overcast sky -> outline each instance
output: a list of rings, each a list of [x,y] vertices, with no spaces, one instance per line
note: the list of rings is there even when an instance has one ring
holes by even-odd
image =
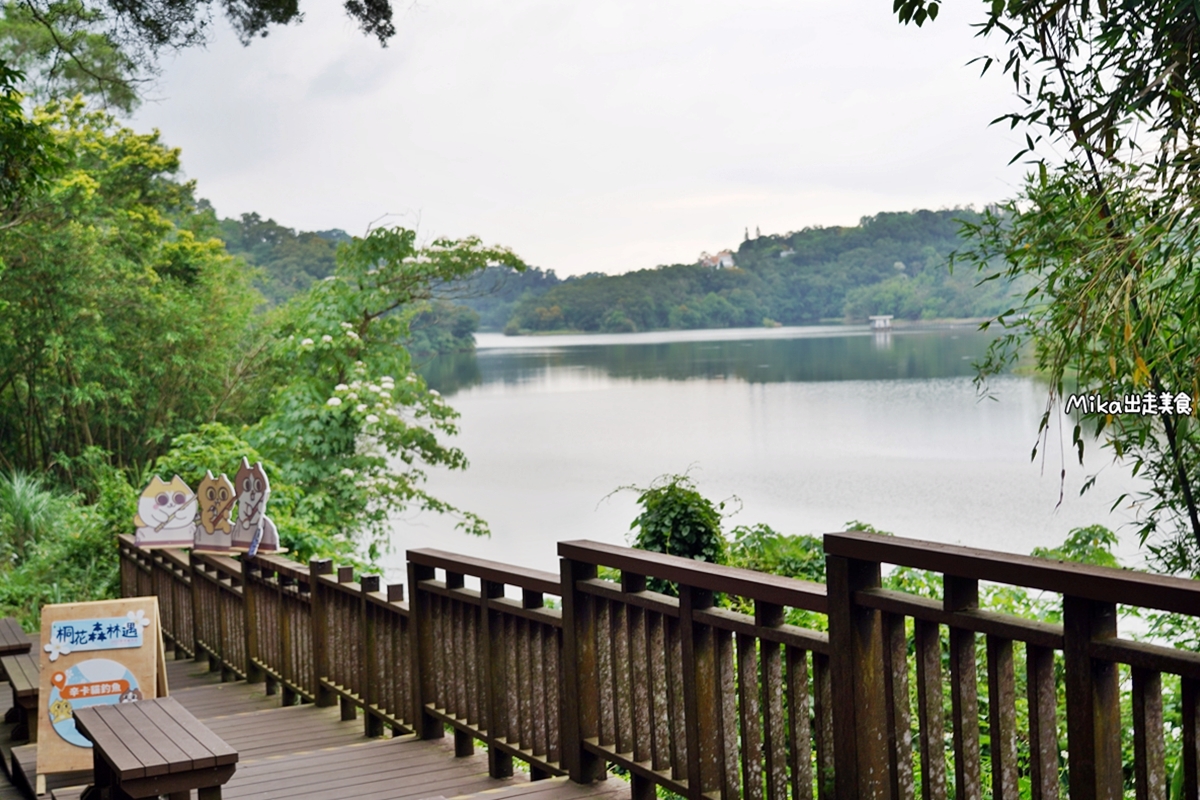
[[[864,214],[985,203],[1013,194],[1021,170],[1004,166],[1018,147],[1016,134],[987,124],[1014,105],[1010,84],[995,69],[984,78],[967,61],[1000,44],[975,39],[970,25],[982,11],[978,2],[948,3],[936,23],[920,29],[896,24],[889,0],[603,0],[425,0],[397,7],[397,35],[385,49],[361,34],[332,0],[304,0],[304,23],[280,29],[244,48],[220,25],[207,48],[188,51],[166,62],[163,77],[133,121],[137,129],[159,128],[166,143],[183,148],[184,169],[224,217],[253,211],[304,231],[338,227],[359,235],[378,219],[419,228],[422,237],[476,235],[513,248],[530,263],[565,275],[593,271],[617,272],[695,260],[700,251],[736,247],[747,228],[775,234],[816,225],[855,224]]]

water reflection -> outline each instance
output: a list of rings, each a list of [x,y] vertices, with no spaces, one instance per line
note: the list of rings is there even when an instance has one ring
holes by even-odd
[[[480,349],[477,353],[449,355],[433,359],[421,369],[430,386],[447,395],[478,385],[495,383],[518,384],[532,381],[552,369],[572,368],[594,371],[612,378],[685,380],[694,379],[734,379],[751,383],[801,382],[942,378],[974,375],[972,363],[982,357],[994,335],[966,327],[953,329],[863,332],[847,335],[714,341],[606,342],[602,344],[580,344],[576,336],[569,345],[557,345],[549,336],[542,346]]]

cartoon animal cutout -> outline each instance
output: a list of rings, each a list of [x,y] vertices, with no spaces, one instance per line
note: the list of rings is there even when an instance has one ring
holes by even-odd
[[[233,485],[225,474],[215,477],[209,470],[199,484],[197,494],[199,501],[199,521],[195,529],[194,550],[223,552],[231,549],[233,524],[231,520],[231,512],[236,501],[236,493]]]
[[[261,462],[251,466],[244,457],[241,466],[236,474],[234,483],[238,501],[238,515],[234,525],[232,540],[232,549],[245,549],[250,556],[263,552],[274,552],[279,550],[279,541],[275,525],[265,514],[267,501],[270,493],[269,483]]]
[[[49,708],[49,713],[53,724],[57,724],[73,717],[73,709],[70,701],[63,699],[59,699],[51,704]]]
[[[142,547],[165,546],[192,546],[194,538],[196,506],[194,493],[177,474],[169,483],[155,475],[138,499],[138,511],[134,518],[136,529],[135,543]]]

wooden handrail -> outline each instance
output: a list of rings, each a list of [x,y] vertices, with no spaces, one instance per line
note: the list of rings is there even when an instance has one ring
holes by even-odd
[[[497,582],[547,594],[558,595],[560,590],[559,577],[553,573],[486,560],[435,549],[425,549],[408,550],[408,559],[412,564],[443,569],[460,574],[469,575],[488,581]]]
[[[817,583],[744,569],[696,561],[691,559],[583,540],[558,542],[559,556],[577,562],[619,569],[633,573],[662,579],[710,591],[731,594],[775,604],[825,613],[827,609],[825,586]]]
[[[827,533],[823,539],[826,554],[855,560],[900,565],[964,578],[1000,583],[1069,595],[1095,601],[1123,604],[1193,615],[1200,614],[1200,581],[1115,568],[1095,566],[927,541],[859,532]]]

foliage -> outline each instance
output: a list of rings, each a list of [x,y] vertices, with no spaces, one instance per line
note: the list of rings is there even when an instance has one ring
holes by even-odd
[[[77,497],[63,495],[47,487],[39,478],[19,473],[0,476],[0,616],[15,615],[27,630],[36,629],[41,606],[45,603],[101,599],[115,596],[118,582],[117,555],[111,536],[94,510],[79,504]]]
[[[474,276],[458,282],[453,287],[447,287],[449,297],[477,312],[480,316],[479,327],[484,330],[503,330],[512,316],[513,308],[524,299],[539,296],[562,282],[552,270],[544,270],[534,267],[521,271],[501,266],[493,266]]]
[[[1048,548],[1038,547],[1033,550],[1032,555],[1044,558],[1109,567],[1119,567],[1118,560],[1111,550],[1119,543],[1115,533],[1102,525],[1095,524],[1090,526],[1072,529],[1064,542],[1058,548]]]
[[[65,498],[47,489],[39,478],[19,471],[15,471],[6,476],[0,476],[0,523],[3,527],[4,536],[0,541],[0,561],[6,553],[14,564],[21,564],[42,539],[53,533],[63,517],[67,502]]]
[[[107,106],[128,110],[136,105],[139,86],[157,73],[160,54],[206,43],[212,22],[212,0],[121,0],[15,0],[4,5],[4,21],[0,25],[0,53],[34,69],[45,94],[56,100],[79,91],[101,98]],[[224,16],[244,45],[267,34],[270,26],[301,22],[303,16],[296,0],[229,0],[220,4]],[[389,0],[347,0],[342,6],[364,33],[376,37],[383,47],[395,32]]]
[[[0,231],[0,293],[6,301],[0,312],[0,459],[5,467],[40,473],[82,454],[88,447],[103,447],[116,467],[141,464],[161,453],[170,437],[203,422],[238,412],[248,386],[242,379],[242,348],[247,318],[258,297],[217,241],[195,235],[191,184],[177,182],[179,153],[160,144],[157,134],[141,135],[122,127],[104,112],[87,112],[79,100],[48,106],[35,120],[52,132],[57,147],[67,155],[61,172],[30,200],[23,224]]]
[[[1194,411],[1200,398],[1200,281],[1195,266],[1200,255],[1200,141],[1199,64],[1193,56],[1200,43],[1200,7],[1174,0],[1094,4],[1086,0],[988,3],[978,33],[1002,40],[1005,54],[981,58],[984,70],[997,63],[1013,79],[1020,107],[998,118],[1026,134],[1020,153],[1035,167],[1015,199],[989,210],[972,226],[973,244],[961,257],[966,264],[1004,264],[994,275],[1001,280],[1029,280],[1032,285],[1022,300],[997,318],[1007,334],[998,339],[980,373],[981,382],[1004,368],[1030,342],[1050,386],[1038,444],[1042,446],[1066,389],[1122,401],[1123,414],[1095,414],[1088,423],[1118,458],[1125,459],[1150,482],[1150,490],[1133,498],[1141,513],[1140,534],[1157,568],[1194,573],[1200,570],[1200,439]],[[900,0],[895,6],[902,19],[922,23],[933,6],[924,0]],[[1145,410],[1145,395],[1173,397],[1170,409]],[[1081,460],[1086,441],[1081,420],[1072,438]],[[1180,393],[1192,405],[1191,415],[1175,413]],[[1125,408],[1125,397],[1140,401],[1136,412]]]
[[[278,467],[280,479],[303,493],[306,517],[315,527],[351,537],[369,534],[371,559],[380,550],[390,514],[413,508],[460,514],[460,528],[475,534],[487,533],[486,524],[473,514],[463,512],[421,490],[425,464],[464,469],[468,463],[461,451],[441,445],[437,434],[454,434],[456,413],[412,371],[409,353],[397,344],[409,337],[412,318],[432,295],[434,283],[457,280],[498,262],[524,269],[523,263],[506,248],[484,246],[478,239],[440,240],[418,248],[414,230],[381,228],[339,247],[337,271],[282,307],[273,330],[270,410],[246,431],[245,438]]]
[[[95,99],[102,107],[129,113],[139,104],[138,90],[142,77],[137,65],[100,27],[104,15],[98,8],[85,5],[81,0],[54,0],[41,8],[15,0],[3,4],[0,20],[0,57],[6,58],[28,75],[26,93],[37,102],[68,99],[78,94]]]
[[[731,540],[727,545],[726,563],[732,566],[766,572],[821,583],[825,582],[825,560],[822,540],[818,537],[802,535],[789,536],[776,531],[766,524],[759,523],[751,526],[742,525],[731,529]]]
[[[0,233],[24,219],[27,215],[29,198],[39,193],[61,168],[64,155],[56,138],[44,120],[31,119],[22,108],[22,95],[16,87],[25,75],[0,57]],[[3,256],[0,256],[0,277],[4,268]],[[0,300],[0,310],[5,305]]]
[[[256,268],[254,283],[269,303],[276,305],[307,289],[315,282],[333,274],[336,266],[335,252],[339,243],[350,241],[351,237],[339,228],[321,232],[299,232],[276,223],[273,219],[263,220],[258,213],[245,213],[238,219],[222,219],[219,223],[219,234],[229,254],[241,256],[250,265]]]
[[[638,529],[632,546],[640,549],[717,564],[724,563],[726,544],[720,525],[725,502],[714,503],[701,495],[689,476],[676,474],[660,476],[646,488],[631,486],[621,488],[639,492],[637,502],[643,509],[629,527]],[[676,595],[678,589],[670,582],[652,578],[647,584],[651,590]]]
[[[223,219],[218,222],[207,201],[201,201],[198,208],[210,213],[228,252],[242,258],[253,270],[253,282],[271,306],[277,306],[310,289],[313,284],[334,274],[336,267],[336,252],[339,244],[352,242],[354,238],[339,228],[316,232],[295,231],[254,213],[245,213],[238,219]],[[411,308],[410,335],[403,341],[410,353],[419,358],[459,352],[468,352],[474,349],[474,332],[478,326],[478,314],[469,308],[441,299],[433,299]],[[451,288],[438,286],[438,293],[467,294],[478,281],[478,276],[469,276],[452,282]],[[512,268],[494,266],[484,269],[481,275],[502,269],[520,277],[523,273]]]
[[[860,321],[873,314],[891,314],[904,318],[986,316],[1005,309],[1012,288],[1006,281],[979,286],[973,271],[962,270],[953,274],[947,269],[949,255],[959,244],[957,219],[975,220],[978,216],[968,209],[935,212],[885,213],[863,219],[858,227],[811,228],[781,236],[763,236],[743,242],[737,254],[737,268],[715,269],[696,264],[667,266],[612,276],[601,275],[572,278],[535,295],[531,293],[517,303],[505,332],[561,330],[621,332],[668,328],[713,328],[763,325],[768,320],[788,324],[804,324],[843,316]]]
[[[474,333],[478,327],[480,315],[469,307],[455,304],[442,300],[424,301],[413,307],[409,329],[410,335],[405,345],[414,358],[421,359],[437,355],[473,351],[475,346]]]

